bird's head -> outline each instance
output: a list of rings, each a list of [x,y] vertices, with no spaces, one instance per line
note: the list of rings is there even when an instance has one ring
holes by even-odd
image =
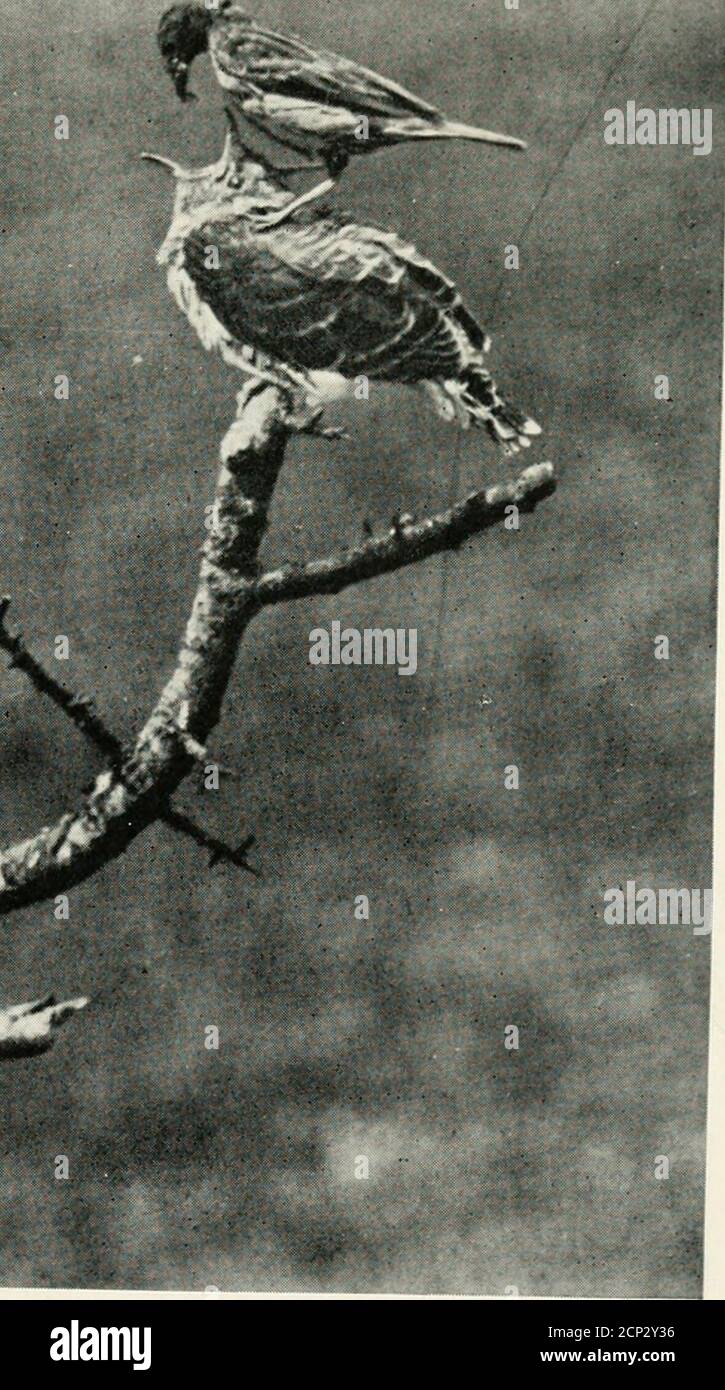
[[[222,213],[227,205],[234,204],[236,212],[244,212],[246,202],[251,209],[262,204],[272,207],[281,206],[290,199],[291,194],[264,158],[244,144],[232,111],[227,107],[228,132],[221,157],[215,163],[195,169],[189,169],[162,155],[144,152],[140,157],[166,168],[173,176],[175,184],[174,216],[190,216],[196,209],[212,204],[216,212]]]
[[[166,10],[160,19],[157,31],[157,40],[165,69],[172,78],[177,94],[183,102],[192,96],[188,91],[188,70],[191,62],[208,48],[209,31],[217,14],[225,8],[223,0],[214,4],[176,3]]]

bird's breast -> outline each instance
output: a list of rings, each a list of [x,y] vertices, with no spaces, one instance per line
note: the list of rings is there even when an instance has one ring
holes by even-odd
[[[204,347],[209,351],[217,350],[221,352],[232,342],[231,336],[219,320],[209,305],[201,297],[185,265],[183,251],[181,249],[171,256],[167,273],[167,282],[169,289],[177,304],[195,330]]]

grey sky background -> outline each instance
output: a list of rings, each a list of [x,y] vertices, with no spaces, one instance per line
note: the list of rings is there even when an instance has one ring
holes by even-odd
[[[90,993],[94,1005],[46,1058],[2,1070],[0,1261],[5,1284],[489,1293],[696,1297],[700,1291],[709,943],[680,927],[605,927],[602,892],[629,879],[654,887],[710,885],[721,284],[719,5],[660,3],[603,95],[522,242],[519,233],[569,140],[646,7],[638,3],[476,2],[265,3],[259,16],[381,69],[455,116],[528,139],[525,157],[468,146],[399,151],[356,161],[336,197],[359,218],[398,229],[453,277],[492,335],[496,377],[546,430],[530,457],[555,461],[561,488],[519,532],[488,533],[450,560],[442,650],[435,649],[441,561],[260,617],[245,641],[213,752],[244,775],[215,795],[185,788],[179,803],[234,840],[254,831],[263,883],[218,867],[159,827],[72,897],[70,922],[56,925],[50,904],[7,918],[0,934],[0,1002],[43,992]],[[216,157],[224,135],[219,96],[201,62],[192,83],[201,101],[182,109],[156,61],[157,3],[5,3],[2,21],[3,487],[0,582],[36,651],[51,661],[55,634],[71,637],[67,682],[92,693],[117,732],[134,732],[168,671],[193,592],[203,516],[238,383],[225,364],[206,355],[170,298],[153,257],[169,223],[171,190],[162,173],[137,161],[143,147],[196,163]],[[462,490],[506,475],[507,464],[481,434],[455,435],[415,393],[381,389],[338,415],[353,434],[349,445],[292,444],[263,551],[269,561],[321,553],[402,508],[418,513],[445,502],[456,465]],[[63,812],[95,769],[94,756],[12,671],[0,673],[0,822],[7,841]],[[333,621],[418,628],[418,675],[308,667],[308,632]],[[641,105],[715,107],[715,151],[704,159],[683,148],[605,147],[603,111],[633,98]],[[520,242],[521,262],[493,304],[507,244]],[[70,375],[71,401],[53,399],[55,373]],[[654,400],[654,376],[669,375],[672,401]],[[355,894],[370,896],[370,922],[353,919]],[[370,1156],[370,1181],[352,1179],[355,1155]],[[507,1023],[522,1030],[518,1054],[502,1047]],[[670,662],[654,661],[653,638],[669,635]],[[70,1156],[70,1181],[55,1181],[55,1154]],[[520,766],[520,790],[504,790],[503,767]],[[69,116],[69,142],[52,138],[56,114]],[[220,1027],[220,1052],[203,1049],[207,1024]],[[654,1179],[659,1154],[670,1156],[670,1179]]]

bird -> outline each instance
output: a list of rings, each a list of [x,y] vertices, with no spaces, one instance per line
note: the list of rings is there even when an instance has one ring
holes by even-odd
[[[439,110],[396,83],[335,53],[310,47],[299,38],[267,29],[245,14],[233,0],[222,0],[214,10],[195,3],[175,3],[162,14],[156,35],[165,67],[181,100],[189,100],[189,68],[195,57],[208,50],[218,81],[237,104],[247,121],[263,134],[309,158],[306,165],[286,166],[287,171],[325,168],[329,177],[296,199],[279,218],[290,216],[301,205],[331,192],[352,155],[368,153],[403,142],[460,139],[524,150],[525,141],[447,119]]]
[[[168,168],[175,177],[174,214],[156,260],[166,268],[169,289],[208,350],[216,349],[229,364],[279,386],[295,404],[296,419],[314,423],[330,402],[353,390],[360,379],[423,387],[440,416],[464,426],[481,424],[506,452],[516,452],[541,433],[540,426],[501,395],[483,361],[491,343],[450,280],[398,234],[353,222],[343,212],[318,203],[298,210],[281,225],[268,225],[265,214],[285,208],[293,195],[270,164],[243,143],[232,111],[228,110],[229,130],[221,158],[211,165],[191,171],[158,154],[141,155]]]

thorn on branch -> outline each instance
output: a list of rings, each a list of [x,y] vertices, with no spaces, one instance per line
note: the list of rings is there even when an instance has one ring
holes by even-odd
[[[220,862],[228,862],[258,878],[262,877],[261,872],[247,861],[246,854],[255,842],[255,835],[249,835],[236,849],[198,825],[193,819],[168,805],[161,813],[161,819],[173,829],[188,836],[203,848],[209,851],[209,863],[210,867]]]
[[[243,775],[235,769],[224,764],[220,764],[210,757],[204,764],[199,766],[199,778],[196,782],[194,789],[198,795],[204,794],[209,790],[204,779],[206,777],[208,769],[214,769],[218,774],[220,779],[225,780],[240,782]]]
[[[220,862],[230,862],[250,872],[256,876],[261,877],[258,871],[246,861],[246,855],[255,843],[255,836],[251,833],[235,848],[227,846],[224,842],[218,841],[210,851],[209,860],[209,866],[213,867]]]
[[[410,513],[404,512],[399,512],[394,515],[391,524],[391,530],[398,540],[404,539],[404,533],[405,529],[414,523],[414,518]]]
[[[225,764],[221,764],[211,756],[199,770],[204,774],[207,768],[214,768],[218,773],[220,778],[231,781],[240,782],[242,778],[242,774],[236,769]],[[206,791],[207,788],[203,781],[196,786],[199,792]]]
[[[228,765],[224,764],[215,763],[219,773],[220,777],[239,782],[242,780],[242,773],[238,770]]]
[[[351,436],[342,426],[323,426],[324,406],[320,406],[309,415],[305,416],[304,412],[298,414],[293,406],[290,410],[285,422],[289,428],[299,435],[322,439],[330,441],[350,440]]]
[[[209,765],[213,765],[217,770],[220,776],[240,781],[241,775],[236,769],[219,763],[210,755],[208,748],[193,737],[186,729],[183,720],[171,721],[171,728],[173,733],[180,741],[187,755],[203,770]]]
[[[204,766],[208,760],[208,756],[206,747],[193,738],[187,731],[177,724],[175,727],[175,732],[179,738],[187,754],[194,761]]]

